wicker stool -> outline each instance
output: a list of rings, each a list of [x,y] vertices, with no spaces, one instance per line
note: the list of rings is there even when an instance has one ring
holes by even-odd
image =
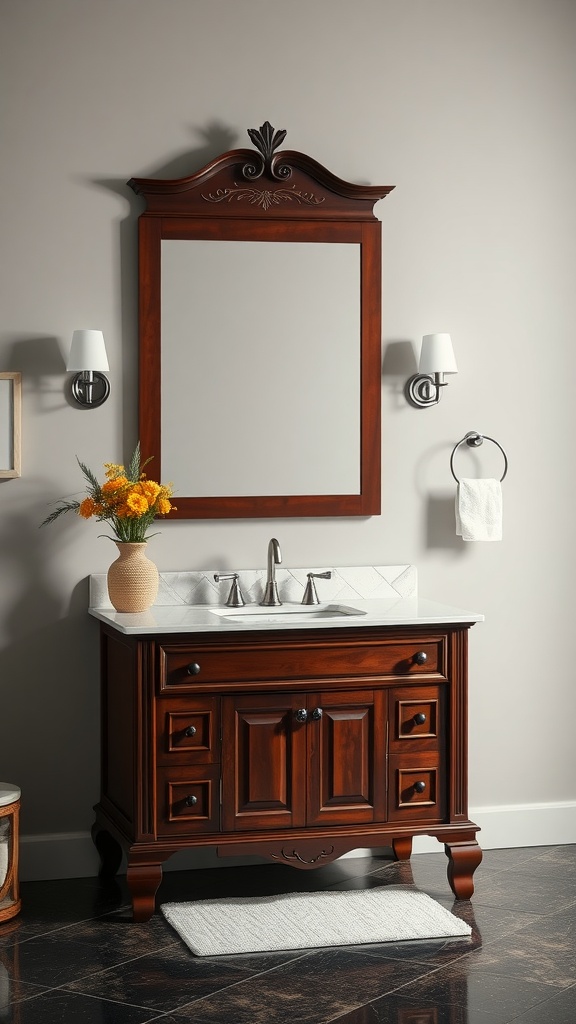
[[[19,816],[21,791],[18,787],[4,783],[0,783],[0,924],[18,914],[21,907],[19,895],[18,869],[19,847]]]

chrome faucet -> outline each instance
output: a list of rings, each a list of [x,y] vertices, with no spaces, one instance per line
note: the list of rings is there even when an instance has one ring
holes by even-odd
[[[282,604],[278,596],[278,592],[275,577],[275,568],[277,564],[281,564],[282,560],[281,552],[278,540],[273,537],[269,542],[267,556],[267,577],[264,596],[260,604],[262,606],[277,606]]]

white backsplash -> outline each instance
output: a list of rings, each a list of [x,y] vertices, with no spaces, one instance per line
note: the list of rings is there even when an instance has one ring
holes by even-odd
[[[281,566],[276,566],[276,578],[280,600],[284,602],[296,602],[301,601],[309,572],[331,571],[332,578],[315,580],[320,603],[359,599],[397,599],[417,596],[417,569],[412,565],[300,568],[288,569]],[[221,571],[217,568],[212,570],[160,573],[159,591],[155,604],[159,606],[208,605],[224,606],[230,589],[231,581],[214,582],[214,573]],[[246,603],[259,603],[263,596],[266,579],[266,569],[238,570],[240,586]],[[89,602],[91,608],[111,608],[105,574],[90,575],[90,593]]]

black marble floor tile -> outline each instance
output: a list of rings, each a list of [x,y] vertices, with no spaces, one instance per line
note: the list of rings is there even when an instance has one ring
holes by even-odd
[[[167,1012],[193,1000],[199,1000],[212,993],[235,985],[259,970],[257,962],[246,958],[200,958],[193,956],[181,941],[177,946],[172,946],[127,962],[118,967],[97,973],[66,985],[66,989],[124,1003],[146,1006],[161,1011]]]
[[[9,1015],[0,1017],[2,1024],[145,1024],[158,1016],[151,1017],[150,1010],[146,1008],[125,1005],[108,1000],[91,998],[65,991],[54,990],[11,1006]]]
[[[422,973],[422,966],[418,963],[371,957],[356,951],[356,947],[322,950],[272,971],[248,979],[242,983],[180,1008],[173,1016],[181,1024],[186,1020],[195,1024],[214,1024],[221,1021],[232,1021],[236,1024],[302,1024],[319,1024],[377,997],[382,994],[414,979]]]
[[[472,937],[211,958],[195,958],[159,912],[146,925],[133,923],[124,877],[105,887],[97,878],[22,884],[23,914],[0,927],[0,1024],[186,1024],[365,1024],[571,1024],[576,1020],[576,846],[487,851],[475,875],[476,890],[472,901],[455,901],[446,877],[448,861],[440,845],[438,853],[416,855],[408,862],[395,862],[388,851],[364,858],[349,858],[310,872],[266,863],[235,868],[165,873],[157,902],[328,889],[338,890],[400,884],[415,885],[472,926]]]

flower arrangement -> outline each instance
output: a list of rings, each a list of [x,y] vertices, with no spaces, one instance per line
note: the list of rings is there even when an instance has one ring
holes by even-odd
[[[84,519],[95,519],[109,524],[116,540],[120,542],[143,543],[149,539],[147,532],[153,521],[159,516],[168,515],[175,507],[171,504],[172,485],[163,485],[147,478],[143,470],[151,458],[141,464],[140,447],[139,442],[127,466],[110,463],[104,463],[106,480],[101,484],[87,466],[77,460],[87,483],[87,496],[81,501],[61,501],[58,507],[43,521],[42,526],[47,525],[66,512],[74,511]]]

